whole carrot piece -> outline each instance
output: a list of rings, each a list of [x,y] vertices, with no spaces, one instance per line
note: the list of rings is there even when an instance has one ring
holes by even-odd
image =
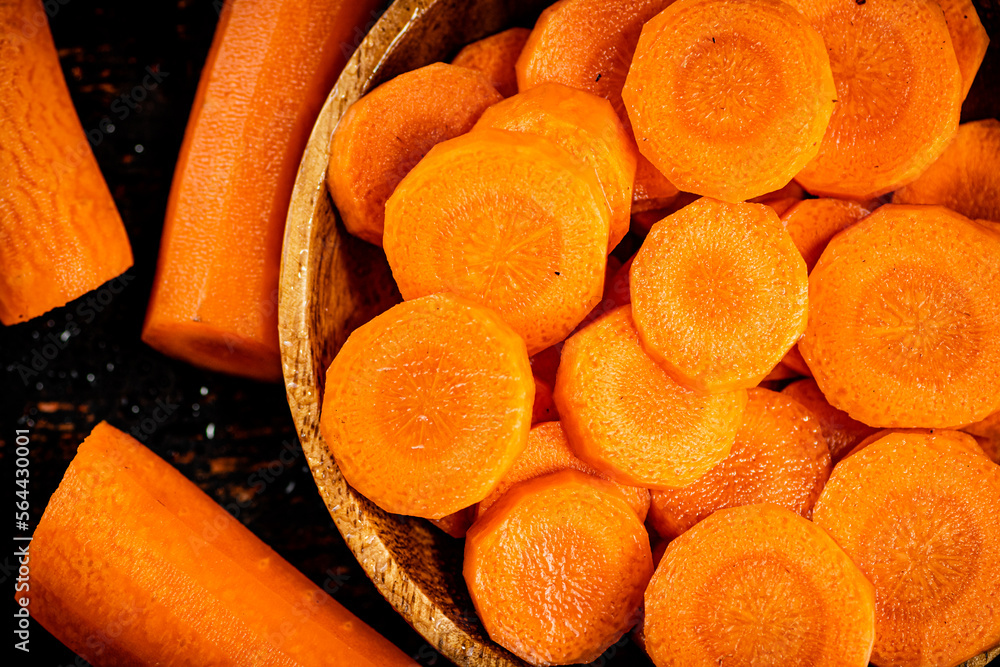
[[[93,665],[349,665],[360,667],[416,665],[412,660],[317,587],[181,474],[129,436],[102,421],[83,442],[34,533],[30,548],[31,588],[17,602],[57,638]]]
[[[29,320],[85,294],[128,269],[134,262],[127,234],[76,113],[64,79],[41,0],[11,0],[0,3],[0,321],[7,325]]]
[[[288,203],[301,156],[313,122],[350,52],[343,47],[381,4],[380,0],[318,0],[309,4],[285,0],[234,0],[225,4],[199,87],[176,170],[167,212],[157,272],[143,332],[143,340],[163,353],[206,368],[263,380],[278,380],[281,374],[277,329],[277,293],[280,252]]]

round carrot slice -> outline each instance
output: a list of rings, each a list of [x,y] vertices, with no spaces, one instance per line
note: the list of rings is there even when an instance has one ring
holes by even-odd
[[[479,503],[477,512],[479,517],[517,483],[562,470],[571,469],[610,481],[625,497],[636,513],[640,521],[644,521],[650,506],[650,494],[648,490],[640,487],[618,484],[575,456],[569,444],[562,426],[557,420],[534,425],[529,434],[526,448],[515,461],[512,467],[491,494]]]
[[[870,211],[858,202],[828,198],[801,200],[781,215],[781,220],[804,260],[808,271],[812,270],[829,241],[838,233],[870,214]]]
[[[486,108],[504,99],[481,73],[464,67],[436,63],[400,75],[367,94],[350,107],[336,128],[331,143],[331,155],[327,180],[331,196],[349,233],[381,246],[386,201],[403,178],[435,144],[468,132]]]
[[[465,551],[464,574],[475,608],[491,638],[532,665],[583,663],[593,661],[635,623],[653,567],[648,534],[623,495],[610,483],[571,469],[519,483],[499,500],[469,529]]]
[[[694,391],[675,382],[643,349],[633,322],[630,306],[622,306],[566,340],[557,377],[554,397],[571,446],[580,458],[620,482],[652,489],[667,489],[683,487],[693,482],[727,456],[733,444],[747,398],[744,390],[710,395]]]
[[[834,80],[822,38],[799,13],[780,0],[677,0],[644,26],[622,94],[629,111],[640,151],[679,189],[736,203],[784,187],[816,155],[834,109]]]
[[[939,157],[957,130],[962,96],[962,78],[942,12],[935,3],[922,0],[788,0],[824,36],[837,90],[837,104],[816,158],[795,177],[812,194],[860,200],[880,196],[914,180]]]
[[[484,128],[435,146],[402,181],[386,205],[385,253],[403,298],[410,299],[442,291],[462,295],[499,313],[525,339],[530,355],[563,340],[601,299],[610,225],[609,208],[595,173],[551,141],[536,135]]]
[[[635,258],[630,273],[630,290],[635,322],[647,352],[680,381],[699,390],[714,392],[756,386],[776,365],[801,336],[806,326],[808,281],[805,264],[774,211],[763,204],[733,204],[702,198],[654,225]]]
[[[875,633],[874,622],[875,598],[873,588],[843,550],[821,529],[795,513],[770,505],[754,505],[722,510],[705,519],[668,545],[645,594],[645,647],[657,667],[717,667],[721,665],[752,665],[756,667],[780,667],[799,665],[830,667],[867,665]]]
[[[974,436],[986,455],[996,463],[1000,464],[1000,412],[997,412],[978,422],[965,426],[962,430]]]
[[[938,160],[909,185],[898,190],[893,195],[893,202],[901,204],[923,204],[944,206],[970,218],[977,218],[1000,221],[1000,123],[996,118],[961,124],[955,138]]]
[[[735,442],[728,456],[695,482],[681,489],[652,492],[651,524],[662,537],[670,539],[678,536],[717,510],[732,507],[765,503],[782,507],[808,518],[831,470],[830,454],[817,419],[794,399],[766,389],[756,388],[748,391],[749,398]]]
[[[1000,237],[958,214],[939,207],[886,205],[832,239],[810,276],[810,321],[799,347],[826,399],[859,422],[878,427],[949,427],[974,422],[1000,409],[1000,262]]]
[[[515,27],[490,36],[472,43],[463,48],[452,61],[452,65],[470,68],[482,72],[490,82],[503,97],[509,97],[518,93],[515,66],[518,58],[530,33],[529,29]]]
[[[789,351],[782,360],[782,363],[800,376],[811,377],[812,373],[798,349],[797,343]]]
[[[790,384],[782,390],[782,393],[797,401],[803,406],[817,419],[829,449],[832,460],[835,463],[851,450],[862,440],[877,430],[853,419],[845,412],[830,405],[815,381],[811,379],[805,379]]]
[[[814,521],[838,542],[876,588],[876,639],[871,658],[874,664],[913,667],[958,664],[1000,643],[1000,577],[996,576],[1000,555],[1000,467],[949,437],[902,433],[890,434],[840,462],[835,469],[814,510]]]
[[[612,107],[606,99],[552,81],[532,88],[492,107],[483,114],[474,129],[490,128],[541,135],[554,142],[595,171],[611,211],[611,229],[607,251],[613,250],[629,231],[632,200],[632,187],[636,169],[637,150]]]
[[[851,456],[878,441],[891,434],[902,434],[933,435],[939,440],[947,440],[978,455],[987,456],[977,439],[968,433],[955,430],[943,429],[915,428],[908,428],[904,429],[880,429],[863,439],[842,458]]]
[[[495,313],[453,295],[441,294],[402,302],[352,332],[328,369],[320,424],[322,434],[346,481],[381,508],[389,512],[438,519],[473,505],[488,495],[524,449],[530,427],[534,384],[524,342]]]
[[[936,4],[942,9],[955,52],[957,61],[962,77],[962,101],[966,98],[985,55],[989,44],[989,37],[978,15],[973,0],[935,0]]]

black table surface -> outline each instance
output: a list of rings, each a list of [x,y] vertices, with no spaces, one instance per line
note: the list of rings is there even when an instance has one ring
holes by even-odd
[[[317,492],[298,443],[282,385],[258,383],[205,371],[165,357],[142,343],[139,337],[154,272],[171,178],[198,80],[216,25],[221,0],[47,0],[51,26],[70,91],[84,128],[90,130],[94,151],[126,225],[136,259],[125,288],[116,294],[102,289],[30,322],[0,329],[0,351],[4,364],[0,443],[5,489],[14,478],[11,447],[16,428],[30,433],[30,524],[35,527],[79,444],[98,421],[104,420],[134,435],[232,512],[254,533],[360,617],[424,665],[447,664],[379,595],[339,536]],[[994,39],[983,70],[964,111],[965,120],[1000,116],[998,37]],[[87,664],[36,624],[32,624],[29,656],[15,652],[19,664],[65,666]],[[640,660],[633,647],[610,651],[594,664],[635,665]],[[0,557],[0,581],[8,587],[16,574],[10,547]],[[996,0],[978,3],[985,23],[998,36]],[[159,72],[159,83],[142,85],[148,68]]]

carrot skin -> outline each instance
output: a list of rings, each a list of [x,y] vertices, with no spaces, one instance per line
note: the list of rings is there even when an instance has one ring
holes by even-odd
[[[231,1],[225,4],[196,97],[175,174],[166,217],[157,271],[142,338],[159,351],[202,367],[261,380],[277,381],[281,376],[277,328],[277,292],[280,255],[286,212],[299,163],[314,120],[349,54],[343,47],[381,4],[376,0],[321,0],[315,3],[300,3],[289,0]]]
[[[0,138],[0,322],[6,325],[27,321],[89,292],[132,266],[133,258],[127,234],[70,98],[41,0],[13,0],[0,4]]]
[[[322,591],[172,467],[129,436],[102,422],[83,443],[35,531],[30,550],[31,588],[27,595],[32,616],[66,645],[94,665],[311,665],[346,664],[363,666],[415,664],[400,651]]]

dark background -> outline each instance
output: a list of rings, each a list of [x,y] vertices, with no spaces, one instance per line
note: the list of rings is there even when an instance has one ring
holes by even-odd
[[[101,0],[60,0],[50,2],[50,23],[70,91],[84,129],[92,131],[93,148],[126,225],[136,258],[126,288],[116,295],[105,288],[28,323],[0,328],[3,399],[0,420],[0,455],[4,460],[4,489],[14,477],[8,448],[18,427],[31,430],[31,514],[34,527],[82,439],[102,419],[134,435],[223,505],[236,504],[239,520],[334,597],[424,665],[448,664],[383,601],[339,536],[315,488],[297,440],[282,385],[261,384],[197,369],[164,357],[142,343],[139,337],[155,267],[170,181],[201,70],[215,27],[221,0]],[[996,0],[977,2],[994,42],[967,103],[963,120],[1000,116],[1000,37]],[[63,666],[86,664],[33,622],[30,658],[19,664]],[[9,548],[0,557],[0,581],[6,590],[15,570]],[[636,655],[628,649],[599,663],[609,665],[636,665]],[[161,82],[152,88],[141,88],[148,67],[160,72]]]

